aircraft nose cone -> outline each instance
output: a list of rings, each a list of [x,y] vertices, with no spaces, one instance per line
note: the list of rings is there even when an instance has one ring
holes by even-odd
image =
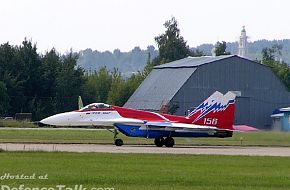
[[[49,118],[45,118],[44,120],[43,118],[40,122],[41,124],[50,125],[51,122]]]
[[[60,113],[62,114],[57,114],[46,118],[40,121],[40,123],[47,125],[62,126],[69,126],[70,124],[70,114],[68,113]]]
[[[40,123],[47,125],[58,125],[58,124],[57,120],[55,116],[51,116],[47,118],[41,120]]]

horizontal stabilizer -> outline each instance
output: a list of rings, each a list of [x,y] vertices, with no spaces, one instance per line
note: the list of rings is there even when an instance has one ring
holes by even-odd
[[[235,131],[246,132],[252,132],[259,131],[259,129],[249,126],[245,125],[234,125],[233,127]]]

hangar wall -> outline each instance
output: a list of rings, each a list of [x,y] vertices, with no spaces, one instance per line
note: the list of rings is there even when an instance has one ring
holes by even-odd
[[[235,124],[245,124],[254,126],[260,128],[270,128],[271,124],[271,120],[270,116],[273,110],[280,107],[289,106],[289,93],[281,82],[271,70],[271,68],[266,66],[237,56],[227,58],[198,66],[196,71],[192,75],[175,95],[171,102],[179,105],[176,114],[180,115],[184,115],[188,109],[198,105],[215,91],[217,90],[225,93],[228,91],[241,91],[241,97],[237,97],[236,101]]]

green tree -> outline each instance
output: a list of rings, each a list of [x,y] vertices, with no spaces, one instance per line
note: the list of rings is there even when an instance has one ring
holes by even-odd
[[[122,106],[123,101],[122,100],[124,95],[123,92],[125,88],[125,81],[126,80],[122,79],[120,72],[117,72],[117,70],[113,70],[115,71],[110,75],[112,76],[112,80],[111,87],[108,93],[108,96],[107,103],[115,105]]]
[[[56,102],[57,112],[69,111],[70,110],[77,109],[77,104],[78,96],[80,95],[84,95],[82,94],[84,87],[85,81],[83,69],[76,67],[76,63],[77,61],[78,55],[74,53],[71,51],[70,53],[66,55],[61,58],[60,67],[60,68],[57,73],[56,84],[56,97],[57,101]]]
[[[99,101],[98,90],[98,82],[97,75],[98,74],[94,73],[89,75],[90,74],[85,75],[86,81],[84,87],[84,96],[83,98],[84,102],[90,103],[94,102],[98,102]]]
[[[113,77],[111,73],[105,68],[107,67],[102,67],[96,72],[86,75],[86,81],[84,89],[84,98],[85,102],[90,102],[88,103],[95,102],[107,102],[109,92],[111,88]],[[114,71],[117,72],[117,70]]]
[[[17,62],[15,58],[16,50],[16,48],[10,45],[8,44],[10,43],[5,43],[0,46],[0,80],[3,84],[2,83],[1,95],[3,92],[3,98],[7,96],[4,94],[7,94],[12,100],[16,101],[16,96],[20,97],[23,95],[22,92],[20,92],[22,88],[22,84],[19,80]],[[1,108],[2,106],[2,113],[6,113],[7,115],[11,115],[16,109],[10,106],[10,102],[3,103],[7,100],[1,99],[0,100],[2,104],[7,104],[7,106],[1,105],[3,106],[0,105]]]
[[[41,95],[44,96],[51,97],[55,97],[56,93],[56,85],[57,81],[56,80],[58,73],[58,72],[61,68],[60,69],[61,64],[60,55],[56,52],[57,51],[53,48],[43,56],[41,60],[42,62],[41,68],[42,76],[42,85],[43,91],[41,91]]]
[[[156,58],[155,63],[159,63],[160,64],[169,62],[184,58],[190,55],[190,51],[189,47],[184,39],[180,34],[180,30],[178,27],[178,23],[174,16],[171,19],[165,22],[164,26],[166,29],[165,33],[160,35],[156,37],[155,38],[159,51],[159,56]]]
[[[225,41],[220,42],[218,41],[215,45],[214,52],[216,56],[225,55],[230,55],[230,52],[227,52],[226,49],[227,48],[226,43]]]
[[[262,49],[262,60],[265,61],[274,61],[279,57],[281,57],[282,53],[281,54],[283,47],[282,45],[275,44],[270,48],[267,47]]]
[[[271,67],[271,68],[278,78],[279,78],[289,91],[290,89],[290,69],[287,63],[283,62],[277,61],[279,56],[281,56],[281,54],[282,46],[276,44],[269,48],[264,48],[262,51],[262,63]]]
[[[123,106],[134,92],[138,87],[143,80],[143,77],[141,73],[135,74],[133,74],[130,78],[126,80],[122,79],[120,73],[118,74],[113,74],[113,80],[111,88],[108,96],[108,100],[107,102],[114,105]]]
[[[0,114],[4,114],[12,116],[18,112],[32,112],[34,120],[38,120],[49,115],[59,112],[71,110],[77,108],[77,99],[79,95],[82,95],[84,86],[86,80],[82,69],[76,66],[78,55],[72,52],[68,53],[67,55],[61,56],[53,49],[44,55],[38,54],[36,45],[26,39],[25,39],[20,46],[12,46],[7,43],[0,45],[0,93],[1,99],[0,108],[1,106]]]
[[[193,57],[199,57],[204,56],[204,52],[198,49],[194,49],[196,50],[192,49],[190,52],[190,56]]]
[[[147,63],[144,69],[142,74],[144,78],[150,73],[154,66],[166,63],[184,58],[189,56],[198,57],[203,55],[203,52],[198,50],[199,49],[194,50],[194,49],[191,50],[184,39],[180,34],[180,30],[178,27],[178,23],[174,16],[163,24],[166,29],[164,33],[160,35],[155,37],[155,40],[157,44],[159,51],[159,56],[158,56],[151,61],[150,56],[150,54]]]
[[[39,89],[39,93],[41,97],[37,99],[36,105],[35,114],[37,118],[41,119],[46,117],[52,115],[57,112],[56,103],[56,89],[57,83],[56,79],[61,65],[60,55],[58,54],[54,48],[47,52],[41,59],[42,64],[41,67],[41,74],[42,72],[41,79],[41,88]]]
[[[0,80],[4,80],[3,79],[5,75],[5,72],[10,71],[8,72],[12,75],[16,75],[17,72],[18,74],[18,68],[17,70],[15,56],[16,49],[10,45],[8,44],[10,43],[5,43],[0,46]],[[13,73],[11,72],[12,70],[13,72]]]
[[[143,70],[143,71],[138,73],[139,79],[141,79],[143,81],[148,75],[152,70],[154,66],[154,65],[158,65],[156,64],[156,60],[155,58],[152,62],[151,59],[151,55],[149,52],[146,65]]]
[[[106,102],[108,97],[109,91],[111,89],[112,81],[112,77],[109,72],[105,67],[102,67],[97,73],[96,79],[97,81],[96,92],[97,90],[97,100],[101,102]]]
[[[1,46],[1,50],[4,51],[5,56],[4,61],[4,65],[6,65],[3,76],[3,80],[6,85],[10,100],[9,105],[9,109],[8,113],[12,115],[18,112],[30,112],[34,113],[34,106],[35,98],[39,96],[39,89],[41,89],[41,73],[40,68],[41,64],[40,57],[37,52],[36,44],[32,44],[32,42],[25,39],[20,46],[11,46],[7,43]],[[35,118],[35,116],[33,113],[33,117]]]
[[[7,112],[8,108],[9,104],[8,106],[9,99],[6,86],[4,82],[2,81],[0,81],[0,117],[1,115],[4,116]]]

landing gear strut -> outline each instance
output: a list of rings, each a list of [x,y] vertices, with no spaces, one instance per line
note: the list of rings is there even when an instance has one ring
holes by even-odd
[[[164,139],[165,138],[161,137],[159,138],[155,138],[154,143],[157,147],[162,147],[164,145],[167,147],[173,147],[175,143],[174,139],[172,137],[168,137]]]
[[[114,144],[117,146],[122,146],[124,144],[122,139],[118,139],[117,136],[118,132],[116,128],[114,130]]]

